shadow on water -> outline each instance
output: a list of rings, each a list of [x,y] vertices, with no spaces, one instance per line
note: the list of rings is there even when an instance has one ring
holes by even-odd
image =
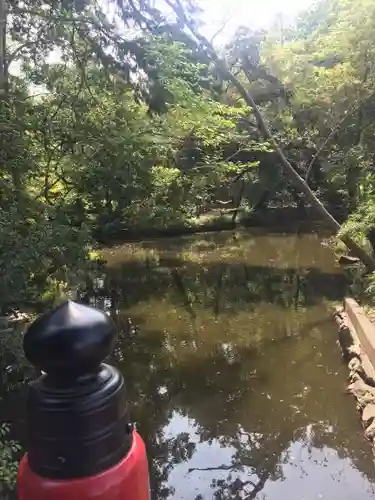
[[[323,498],[331,500],[375,499],[375,473],[370,447],[364,440],[352,400],[344,394],[347,373],[336,344],[336,331],[331,317],[330,302],[341,299],[349,285],[318,235],[275,235],[244,231],[194,236],[119,246],[107,250],[108,269],[97,290],[92,285],[84,298],[95,306],[110,310],[120,333],[113,359],[124,374],[138,427],[146,442],[150,461],[153,499],[172,499],[195,500],[209,499],[308,500]]]

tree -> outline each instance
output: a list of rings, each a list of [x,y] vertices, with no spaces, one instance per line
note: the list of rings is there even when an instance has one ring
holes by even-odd
[[[173,10],[180,25],[189,29],[193,36],[201,44],[201,49],[207,53],[216,66],[223,78],[232,84],[247,105],[252,109],[258,126],[265,140],[269,141],[273,149],[275,150],[286,175],[290,181],[299,191],[303,193],[308,201],[322,217],[332,230],[336,232],[340,231],[340,225],[325,208],[309,187],[305,180],[298,174],[287,159],[271,132],[266,122],[264,117],[249,91],[244,87],[240,81],[228,68],[224,60],[220,58],[210,42],[204,37],[198,33],[194,19],[191,14],[194,13],[194,7],[190,1],[186,9],[180,0],[165,0],[169,7]],[[340,235],[344,242],[354,254],[360,258],[370,270],[375,269],[375,260],[369,255],[354,241],[348,236]],[[243,68],[248,80],[252,82],[252,77],[246,65],[243,62]]]
[[[203,74],[201,65],[195,62],[190,49],[161,35],[140,34],[138,38],[120,36],[114,24],[92,2],[38,2],[4,2],[0,6],[0,25],[2,32],[0,48],[0,114],[1,142],[0,171],[1,235],[0,258],[5,290],[0,303],[0,308],[4,313],[10,308],[38,301],[48,288],[70,280],[80,270],[90,267],[87,256],[88,250],[94,243],[89,233],[101,233],[104,227],[117,222],[122,227],[145,211],[143,218],[152,218],[168,197],[168,215],[163,215],[164,222],[182,217],[190,210],[185,183],[171,162],[176,142],[199,121],[207,123],[215,106],[209,101],[210,87]],[[122,5],[121,20],[135,27],[131,14],[126,18],[126,5]],[[11,64],[16,64],[23,70],[18,77],[10,72]],[[230,126],[220,115],[219,109],[216,115],[224,127]],[[47,60],[54,52],[56,60]],[[177,137],[172,138],[172,127]]]
[[[325,197],[343,201],[354,219],[358,218],[355,211],[369,210],[368,201],[372,191],[372,178],[373,146],[371,138],[373,133],[374,76],[372,63],[373,31],[373,16],[368,14],[373,11],[373,5],[365,0],[356,5],[345,1],[330,1],[318,4],[316,8],[303,18],[308,23],[314,19],[307,32],[299,22],[291,40],[282,46],[270,40],[264,54],[267,63],[283,81],[288,80],[294,89],[292,109],[293,120],[299,133],[307,138],[311,145],[311,155],[306,161],[306,179],[309,180],[314,171],[320,171],[326,180]],[[353,230],[359,226],[355,224],[349,224],[347,234],[358,236]],[[367,217],[367,230],[361,230],[361,234],[368,234],[372,225]]]

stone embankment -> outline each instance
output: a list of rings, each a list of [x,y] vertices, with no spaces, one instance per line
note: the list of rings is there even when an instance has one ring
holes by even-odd
[[[349,384],[347,389],[348,393],[353,394],[357,402],[357,408],[360,414],[366,438],[372,443],[374,455],[375,453],[375,326],[366,315],[364,311],[354,299],[346,298],[342,307],[338,308],[335,313],[335,318],[339,328],[339,340],[343,355],[348,364],[349,370]]]

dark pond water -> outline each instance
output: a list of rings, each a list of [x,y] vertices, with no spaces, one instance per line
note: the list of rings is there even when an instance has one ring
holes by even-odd
[[[139,430],[146,442],[151,463],[153,499],[208,499],[309,500],[318,499],[341,500],[375,499],[375,472],[370,445],[364,440],[353,400],[344,393],[347,373],[336,344],[336,329],[331,317],[332,302],[343,298],[347,285],[328,248],[322,245],[322,238],[314,234],[294,235],[264,234],[257,232],[222,233],[125,245],[107,250],[108,272],[102,284],[109,292],[106,298],[97,296],[96,306],[111,309],[120,334],[120,341],[114,357],[126,378]]]
[[[252,232],[230,232],[125,245],[107,250],[108,271],[97,284],[101,291],[92,291],[89,302],[112,313],[119,332],[119,341],[112,361],[119,366],[127,382],[130,399],[134,402],[133,415],[146,442],[150,461],[153,499],[188,500],[218,499],[295,500],[375,500],[375,469],[369,444],[364,440],[353,399],[344,393],[347,375],[336,341],[337,333],[332,318],[332,304],[345,294],[347,283],[320,236],[313,234],[287,235]],[[16,405],[3,401],[4,419],[23,420],[15,393]]]

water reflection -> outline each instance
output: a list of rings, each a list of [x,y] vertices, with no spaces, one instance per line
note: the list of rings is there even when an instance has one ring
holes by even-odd
[[[298,500],[305,498],[353,499],[358,498],[371,498],[374,494],[374,487],[354,469],[351,460],[347,458],[341,458],[336,450],[324,445],[319,450],[314,443],[314,435],[324,433],[334,433],[333,428],[326,424],[309,425],[301,431],[301,438],[293,442],[279,455],[271,452],[272,457],[277,457],[278,465],[274,473],[266,469],[259,477],[254,471],[254,467],[243,456],[238,463],[233,463],[233,456],[237,456],[238,448],[232,445],[222,446],[220,439],[216,439],[209,443],[201,440],[194,421],[175,414],[165,429],[165,438],[170,439],[182,429],[188,428],[191,441],[196,453],[171,471],[169,477],[170,493],[173,492],[172,498],[218,498],[222,499],[239,498],[260,498],[272,500],[283,498]],[[240,430],[240,440],[250,453],[255,444],[260,445],[262,434],[250,433]],[[327,493],[327,486],[330,482],[333,486]],[[179,485],[184,485],[183,492],[179,491]]]
[[[108,271],[98,291],[93,285],[87,300],[111,312],[120,332],[120,339],[113,357],[125,375],[139,428],[146,441],[151,464],[153,499],[281,499],[295,500],[325,498],[332,500],[375,498],[374,488],[375,472],[369,445],[363,439],[353,402],[344,393],[346,370],[341,362],[328,303],[341,298],[347,285],[328,250],[316,235],[275,236],[252,232],[231,233],[157,241],[114,248],[107,251]]]

